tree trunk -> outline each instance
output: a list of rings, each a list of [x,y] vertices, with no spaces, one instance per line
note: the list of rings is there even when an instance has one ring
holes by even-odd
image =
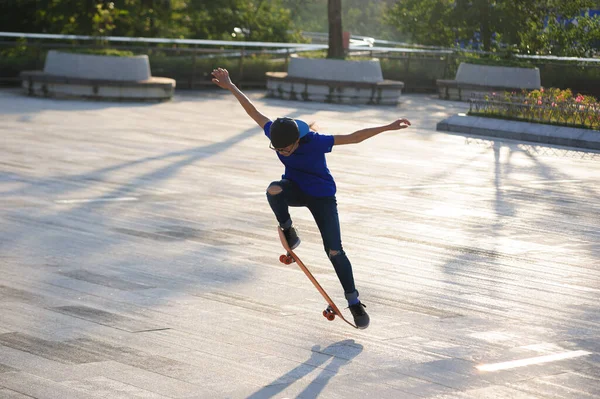
[[[329,32],[329,44],[327,58],[333,58],[342,59],[345,57],[343,45],[342,20],[342,0],[328,0],[328,10]]]

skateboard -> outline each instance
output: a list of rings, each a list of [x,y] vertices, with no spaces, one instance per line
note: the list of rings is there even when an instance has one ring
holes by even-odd
[[[358,328],[355,324],[347,320],[329,296],[316,279],[296,254],[292,250],[289,246],[282,230],[278,227],[277,229],[281,243],[287,254],[280,256],[279,261],[284,264],[288,265],[292,263],[296,263],[323,297],[328,304],[327,308],[323,311],[323,315],[327,320],[332,321],[337,316],[352,327]]]

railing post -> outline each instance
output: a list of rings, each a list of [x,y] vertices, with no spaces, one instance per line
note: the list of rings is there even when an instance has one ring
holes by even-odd
[[[243,74],[243,70],[245,53],[245,48],[243,47],[242,46],[241,53],[239,64],[239,75],[238,79],[240,87],[242,87]]]
[[[410,67],[410,54],[407,55],[405,52],[406,61],[405,74],[405,78],[403,79],[408,79],[410,71],[409,69]]]
[[[43,69],[44,65],[44,60],[42,60],[42,43],[40,43],[36,41],[37,42],[34,42],[35,51],[36,69]]]
[[[444,67],[443,73],[441,79],[447,79],[448,68],[450,59],[452,56],[452,54],[448,54],[445,58]]]
[[[286,71],[287,71],[289,63],[290,52],[290,48],[286,48],[285,62],[284,65]]]
[[[190,79],[190,89],[194,89],[195,80],[196,64],[196,56],[197,44],[195,44],[192,49],[193,49],[192,54],[192,71]]]

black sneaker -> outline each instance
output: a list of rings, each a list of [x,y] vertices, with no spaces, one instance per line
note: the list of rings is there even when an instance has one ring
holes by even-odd
[[[296,229],[292,225],[291,227],[287,229],[283,229],[284,237],[285,235],[288,244],[292,250],[298,247],[299,246],[301,241],[298,236]]]
[[[354,322],[359,329],[365,329],[369,326],[370,320],[369,316],[364,309],[366,306],[359,301],[358,303],[349,307],[350,310],[354,318]]]

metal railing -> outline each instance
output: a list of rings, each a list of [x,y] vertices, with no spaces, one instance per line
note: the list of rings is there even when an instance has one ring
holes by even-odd
[[[153,74],[157,76],[168,76],[176,79],[178,88],[194,88],[210,85],[210,71],[218,60],[225,63],[237,82],[245,86],[265,87],[264,69],[275,71],[286,71],[290,55],[305,52],[320,52],[324,55],[328,45],[321,43],[297,43],[261,42],[160,38],[68,35],[9,32],[0,32],[0,50],[26,46],[31,51],[14,65],[4,66],[0,58],[0,81],[18,83],[18,70],[31,69],[42,69],[45,52],[51,49],[111,49],[131,51],[136,54],[146,54],[150,57]],[[405,82],[405,91],[436,92],[436,79],[447,79],[453,77],[464,50],[460,49],[413,45],[359,36],[350,36],[349,56],[376,58],[381,59],[384,78],[392,80],[401,80]],[[556,63],[566,61],[576,61],[588,68],[596,68],[600,72],[600,59],[545,56],[523,56],[519,57],[552,66]],[[591,92],[600,91],[600,82]],[[590,85],[581,83],[584,89]],[[259,64],[264,62],[260,71]],[[542,64],[539,71],[543,72]]]
[[[131,51],[136,54],[147,54],[150,58],[153,76],[167,76],[177,79],[177,88],[194,88],[212,85],[209,76],[213,66],[210,61],[229,59],[226,63],[235,80],[246,87],[264,87],[265,83],[264,71],[253,71],[259,68],[250,61],[254,57],[262,57],[272,71],[286,71],[290,56],[304,52],[320,52],[325,55],[327,44],[311,43],[289,43],[157,38],[129,37],[110,36],[106,37],[76,35],[0,32],[0,49],[21,46],[26,46],[32,49],[33,56],[20,68],[25,69],[42,69],[45,52],[52,49],[70,49],[74,50],[111,48],[116,50]],[[418,86],[420,90],[435,91],[435,78],[444,75],[448,69],[452,51],[448,50],[440,51],[436,50],[402,47],[376,47],[368,38],[358,37],[351,40],[349,48],[349,56],[377,58],[403,64],[396,75],[394,70],[387,78],[394,80],[407,76],[408,71],[414,74],[422,70],[435,72],[425,82],[416,78],[409,79],[408,89]],[[18,73],[11,69],[13,76],[7,76],[3,73],[0,59],[0,81],[14,83],[18,82]]]
[[[277,48],[281,50],[310,51],[327,49],[327,44],[305,43],[265,42],[191,39],[158,38],[136,37],[71,35],[32,33],[9,32],[0,32],[0,38],[11,38],[71,41],[87,41],[109,43],[134,43],[157,44],[166,44],[203,46],[254,48]],[[362,51],[398,53],[416,53],[436,55],[445,55],[460,52],[469,52],[479,54],[493,54],[493,53],[476,50],[469,50],[454,48],[447,48],[431,46],[426,46],[376,39],[363,36],[351,36],[349,51]],[[525,59],[552,61],[568,61],[600,63],[600,58],[563,57],[544,55],[518,55],[514,57]],[[387,46],[376,46],[377,43],[389,45]],[[308,35],[318,35],[310,31]]]
[[[258,48],[262,49],[269,48],[274,48],[286,50],[305,51],[324,50],[328,48],[328,44],[302,43],[264,42],[232,41],[193,39],[154,38],[136,37],[106,36],[67,35],[11,32],[0,32],[0,38],[12,38],[69,41],[86,41],[108,43],[131,43],[185,45],[190,46],[221,47]],[[352,39],[349,48],[350,51],[362,51],[367,50],[371,52],[414,53],[419,53],[435,55],[441,55],[454,53],[457,49],[425,48],[419,48],[419,46],[409,47],[374,46],[376,40],[370,41],[366,38],[360,37],[364,39]]]
[[[576,99],[560,100],[553,97],[535,98],[525,95],[500,94],[502,95],[479,95],[472,97],[469,101],[470,105],[469,114],[476,115],[500,117],[508,119],[576,127],[582,127],[595,130],[600,130],[600,103],[591,103],[587,104],[580,102]]]

